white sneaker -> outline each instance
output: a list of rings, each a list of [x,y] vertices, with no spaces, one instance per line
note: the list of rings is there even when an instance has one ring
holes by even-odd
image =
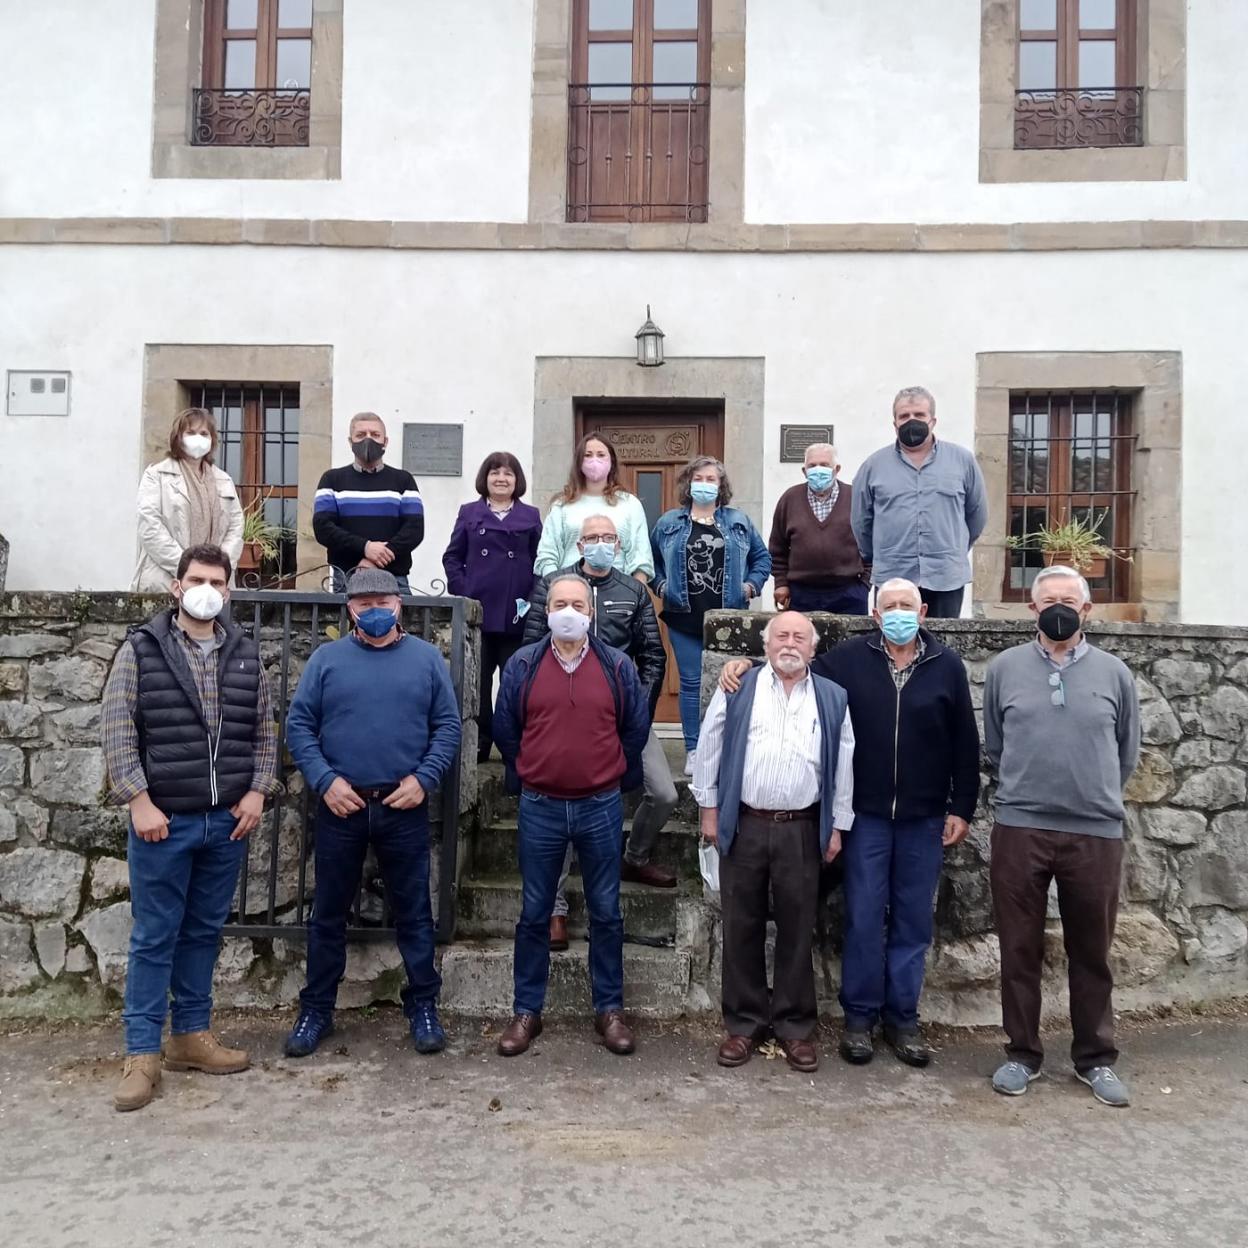
[[[696,750],[687,753],[684,769],[684,775],[692,777],[694,773],[694,769],[696,761]]]

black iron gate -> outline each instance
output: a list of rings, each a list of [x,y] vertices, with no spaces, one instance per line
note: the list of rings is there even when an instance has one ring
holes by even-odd
[[[315,831],[315,797],[309,793],[285,748],[286,715],[303,665],[316,647],[348,634],[350,625],[341,594],[237,590],[230,595],[234,619],[256,637],[270,682],[279,738],[279,776],[285,791],[272,801],[259,828],[248,838],[247,858],[225,934],[242,937],[304,939],[312,897],[308,878]],[[454,939],[461,755],[458,750],[453,765],[428,799],[431,839],[438,857],[437,939],[442,944]],[[463,714],[466,631],[464,600],[458,597],[404,597],[403,623],[406,630],[446,651],[457,705]],[[393,930],[382,884],[371,877],[367,864],[364,883],[353,904],[347,939],[362,940],[393,939]]]

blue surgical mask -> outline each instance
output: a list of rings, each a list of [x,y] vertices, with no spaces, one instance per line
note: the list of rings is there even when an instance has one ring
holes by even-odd
[[[716,502],[719,496],[720,490],[719,483],[695,481],[690,484],[690,492],[692,501],[700,505],[708,505]]]
[[[913,640],[919,630],[919,616],[917,611],[902,609],[881,613],[881,629],[887,640],[898,645],[904,645]]]
[[[397,624],[397,613],[389,608],[373,607],[359,614],[356,618],[356,622],[361,631],[370,637],[377,638],[386,636]]]
[[[813,466],[806,469],[806,479],[811,489],[818,493],[826,492],[831,486],[835,478],[833,469],[826,466]]]
[[[583,545],[583,556],[586,563],[590,568],[596,571],[605,571],[613,566],[616,550],[615,544],[601,542],[594,542]]]

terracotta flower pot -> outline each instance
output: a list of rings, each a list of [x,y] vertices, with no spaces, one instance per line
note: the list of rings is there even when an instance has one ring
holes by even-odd
[[[1057,565],[1075,567],[1088,580],[1097,579],[1105,576],[1108,568],[1108,558],[1103,556],[1093,557],[1085,562],[1085,566],[1080,568],[1072,552],[1066,551],[1046,551],[1043,555],[1045,566],[1052,566]]]

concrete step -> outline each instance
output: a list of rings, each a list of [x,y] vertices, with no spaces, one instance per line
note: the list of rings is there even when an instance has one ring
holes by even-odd
[[[517,824],[514,818],[497,818],[490,826],[475,831],[472,859],[474,875],[481,876],[500,873],[515,873],[518,863]],[[679,877],[692,879],[698,876],[698,830],[696,825],[668,823],[659,831],[651,861],[677,873]],[[625,840],[631,827],[631,820],[625,819]]]
[[[522,887],[518,874],[468,878],[460,883],[457,916],[457,938],[470,939],[512,937],[522,906]],[[624,882],[621,886],[621,908],[626,936],[644,940],[675,940],[679,888],[660,889]],[[568,880],[569,928],[572,936],[583,937],[588,929],[583,883],[575,873]]]
[[[443,950],[441,966],[443,985],[439,1002],[446,1010],[472,1016],[503,1017],[511,1015],[513,1002],[513,941],[499,940],[459,941]],[[624,954],[624,1003],[627,1014],[651,1018],[676,1018],[685,1013],[690,980],[690,957],[686,951],[626,944]],[[554,1017],[592,1014],[586,943],[575,941],[567,951],[551,955],[550,975],[544,1016]]]

